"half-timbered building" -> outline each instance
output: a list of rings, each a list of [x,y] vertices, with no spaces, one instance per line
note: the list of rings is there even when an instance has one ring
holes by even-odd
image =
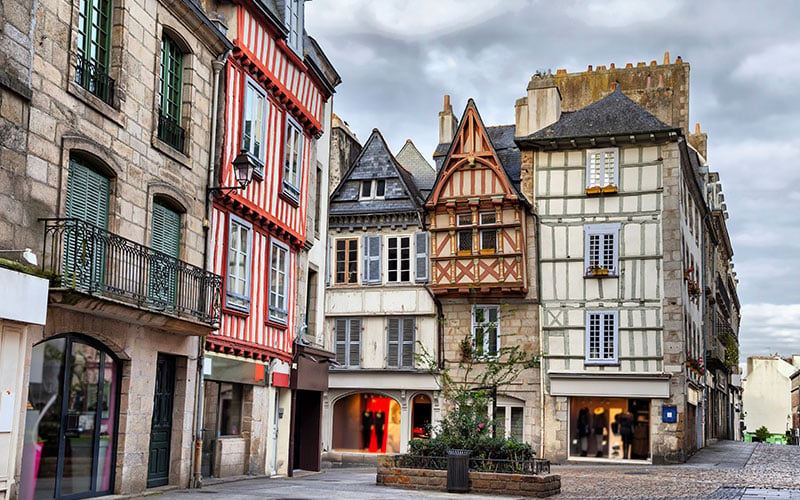
[[[431,288],[442,305],[443,319],[443,363],[457,377],[463,377],[458,364],[465,360],[472,365],[473,373],[479,373],[486,358],[496,358],[510,346],[520,346],[527,353],[539,353],[536,265],[536,239],[535,218],[530,204],[520,192],[520,154],[514,142],[514,126],[485,127],[474,102],[470,99],[460,121],[455,119],[447,95],[444,109],[440,114],[439,143],[435,157],[438,173],[425,207],[429,223],[431,246]],[[494,403],[497,412],[494,418],[507,435],[532,443],[539,442],[539,370],[529,369],[508,384],[498,387]]]
[[[438,353],[438,328],[436,303],[429,289],[429,239],[424,227],[423,198],[413,175],[397,161],[376,128],[331,195],[329,214],[329,269],[326,308],[327,349],[335,352],[335,362],[329,372],[329,386],[324,406],[324,448],[337,453],[366,454],[406,452],[409,439],[426,436],[438,416],[438,387],[428,365],[418,358],[425,353],[435,360]]]
[[[319,426],[321,415],[321,396],[326,380],[325,352],[306,355],[297,367],[307,367],[305,360],[321,361],[323,370],[308,366],[317,376],[301,377],[291,371],[293,355],[318,335],[308,330],[321,324],[321,285],[314,277],[322,265],[318,257],[309,274],[309,252],[320,240],[320,199],[324,195],[322,177],[327,175],[327,147],[317,151],[330,121],[331,96],[339,78],[316,43],[303,32],[303,0],[220,2],[218,11],[231,21],[227,33],[234,46],[224,71],[227,97],[224,103],[225,130],[222,139],[221,167],[215,175],[216,188],[210,215],[213,268],[224,277],[221,328],[206,338],[206,357],[203,462],[205,475],[219,476],[246,474],[290,474],[295,467],[319,468]],[[234,165],[253,168],[252,182],[243,186],[236,182]],[[296,421],[293,408],[303,408],[302,421]],[[299,379],[313,381],[305,387]]]
[[[607,96],[579,110],[561,113],[561,93],[550,75],[536,75],[530,80],[527,96],[517,101],[517,143],[522,151],[523,167],[541,222],[542,337],[544,357],[545,456],[555,460],[594,458],[650,461],[657,463],[686,460],[701,438],[704,342],[702,328],[702,259],[700,246],[707,221],[702,182],[681,129],[664,123],[612,86]]]

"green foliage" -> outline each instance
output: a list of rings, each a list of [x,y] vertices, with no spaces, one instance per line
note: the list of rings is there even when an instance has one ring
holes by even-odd
[[[729,370],[739,365],[739,346],[736,340],[732,334],[727,332],[719,336],[725,350],[725,365]]]
[[[535,459],[535,452],[529,444],[518,441],[512,438],[493,438],[485,433],[456,440],[439,436],[429,439],[414,439],[409,442],[409,454],[416,456],[445,457],[449,449],[467,449],[472,450],[471,457],[476,458],[501,460],[525,461]]]
[[[769,438],[771,434],[767,428],[766,426],[762,426],[757,429],[754,436],[762,442],[766,442],[767,438]]]

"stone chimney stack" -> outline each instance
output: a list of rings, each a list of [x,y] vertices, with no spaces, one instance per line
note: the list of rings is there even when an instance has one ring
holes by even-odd
[[[448,143],[452,142],[452,140],[458,128],[458,120],[454,115],[452,107],[450,103],[450,96],[446,94],[444,96],[444,103],[443,110],[439,114],[439,144]]]
[[[552,74],[534,74],[527,87],[527,96],[516,101],[516,136],[520,137],[532,134],[558,121],[561,114],[561,96]]]

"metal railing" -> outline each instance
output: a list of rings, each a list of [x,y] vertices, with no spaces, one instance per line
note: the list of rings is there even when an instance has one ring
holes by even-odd
[[[113,102],[115,89],[115,81],[106,73],[93,61],[84,57],[80,54],[77,54],[75,82],[108,104],[113,106]]]
[[[222,283],[222,277],[88,223],[72,218],[39,219],[45,223],[42,269],[55,274],[54,286],[81,291],[93,295],[112,298],[131,303],[145,309],[180,317],[189,317],[215,327],[219,325]]]
[[[165,114],[159,108],[158,133],[158,138],[178,151],[183,153],[184,149],[185,135],[185,131],[180,125],[180,124]]]
[[[517,460],[469,457],[469,470],[475,472],[510,473],[528,475],[550,474],[550,461],[546,459]],[[404,455],[394,455],[389,458],[392,467],[437,470],[447,470],[447,457]]]

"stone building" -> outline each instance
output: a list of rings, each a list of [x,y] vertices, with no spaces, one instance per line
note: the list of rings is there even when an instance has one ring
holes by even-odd
[[[409,439],[428,435],[427,425],[437,422],[439,412],[438,385],[428,366],[417,356],[426,353],[435,360],[439,351],[438,338],[437,304],[430,290],[429,239],[424,224],[423,198],[415,176],[395,159],[377,128],[372,133],[331,195],[329,215],[329,269],[326,305],[326,346],[335,353],[335,362],[329,372],[329,388],[324,401],[324,446],[328,460],[335,461],[344,453],[351,456],[348,460],[369,460],[373,454],[406,452]],[[408,159],[416,159],[411,151],[406,151]]]
[[[488,359],[506,360],[515,346],[532,355],[540,353],[537,266],[538,253],[536,219],[529,201],[520,191],[520,153],[514,142],[514,126],[485,127],[473,100],[469,100],[460,121],[454,116],[449,97],[445,96],[444,109],[439,114],[439,142],[435,155],[437,174],[425,206],[431,241],[431,288],[442,306],[441,366],[450,369],[452,377],[477,388]],[[493,385],[496,381],[489,377],[490,386],[481,387],[492,394],[492,417],[505,435],[539,446],[541,442],[540,397],[539,369],[528,368],[507,384]]]
[[[86,2],[50,0],[24,6],[3,2],[2,16],[20,31],[8,30],[17,46],[4,52],[3,69],[22,69],[22,86],[6,82],[2,88],[3,117],[15,120],[14,144],[4,144],[0,161],[5,206],[0,221],[3,248],[33,248],[50,283],[45,326],[28,329],[20,356],[24,383],[18,395],[17,455],[9,466],[8,494],[13,498],[94,496],[106,493],[137,493],[156,485],[188,486],[192,472],[200,337],[211,332],[220,318],[215,303],[221,290],[221,277],[205,271],[205,186],[217,152],[210,131],[215,129],[218,63],[232,46],[218,27],[194,2]]]

